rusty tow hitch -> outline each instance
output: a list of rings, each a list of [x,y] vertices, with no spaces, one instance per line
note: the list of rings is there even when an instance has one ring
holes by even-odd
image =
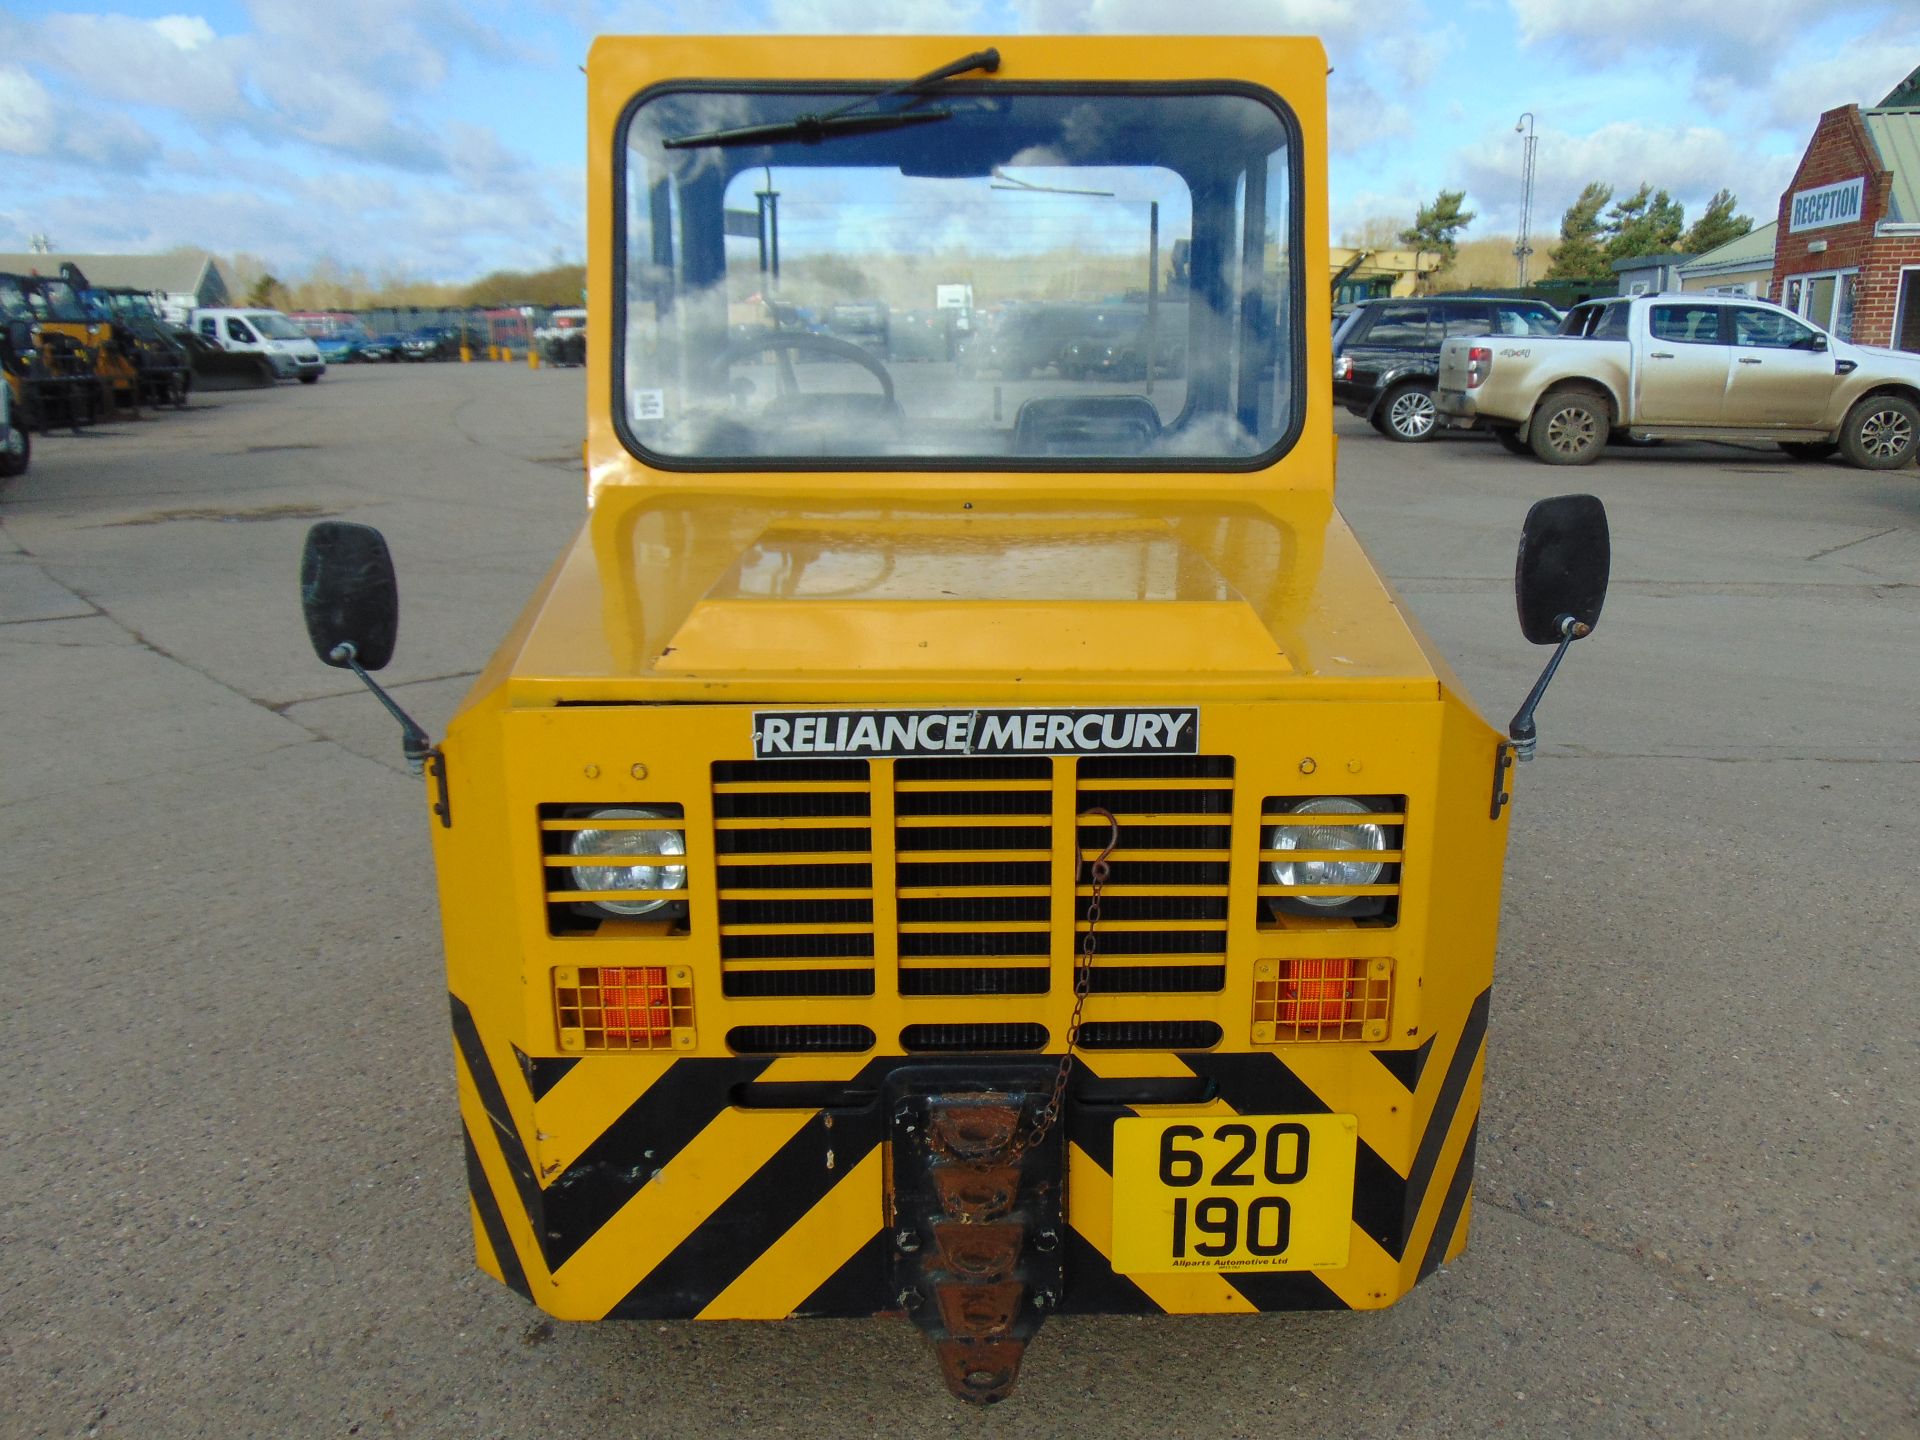
[[[1049,1311],[1059,1305],[1062,1283],[1064,1138],[1052,1125],[1030,1144],[1037,1118],[1053,1098],[1054,1067],[988,1065],[956,1075],[953,1069],[896,1071],[890,1109],[891,1168],[888,1199],[893,1290],[906,1314],[933,1342],[944,1380],[955,1397],[986,1405],[1006,1398],[1016,1382],[1024,1350]]]

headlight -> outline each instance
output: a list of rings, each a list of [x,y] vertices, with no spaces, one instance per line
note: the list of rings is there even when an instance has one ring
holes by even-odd
[[[1317,825],[1310,823],[1290,823],[1272,827],[1267,833],[1265,848],[1276,851],[1353,852],[1353,859],[1268,861],[1270,883],[1289,886],[1355,887],[1378,883],[1385,869],[1385,861],[1365,858],[1368,852],[1385,852],[1389,847],[1385,828],[1376,824]],[[1294,816],[1369,814],[1369,807],[1351,797],[1321,797],[1300,802],[1290,813]],[[1351,897],[1336,894],[1323,896],[1301,895],[1290,897],[1304,904],[1330,907],[1347,903]]]
[[[683,890],[687,884],[686,865],[659,863],[669,857],[683,857],[686,853],[684,831],[671,829],[639,829],[587,828],[574,832],[568,848],[576,858],[605,858],[616,863],[571,867],[574,886],[584,891],[645,890]],[[623,916],[646,915],[678,902],[662,897],[625,900],[597,900],[589,903],[604,911]],[[680,817],[654,808],[609,808],[596,810],[586,818],[593,820],[672,820]]]

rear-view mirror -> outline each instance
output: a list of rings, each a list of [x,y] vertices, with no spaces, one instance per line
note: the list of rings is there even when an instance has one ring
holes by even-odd
[[[1536,644],[1557,644],[1564,638],[1563,623],[1569,616],[1584,633],[1598,623],[1607,588],[1610,568],[1610,535],[1604,504],[1592,495],[1577,494],[1546,498],[1534,504],[1526,518],[1516,560],[1515,585],[1519,619],[1525,639]]]
[[[398,607],[397,583],[388,547],[380,530],[349,522],[328,521],[315,524],[308,532],[302,559],[300,583],[303,612],[312,646],[322,662],[344,669],[355,659],[365,670],[378,671],[390,661],[396,643]],[[350,656],[339,648],[348,644],[353,648]]]

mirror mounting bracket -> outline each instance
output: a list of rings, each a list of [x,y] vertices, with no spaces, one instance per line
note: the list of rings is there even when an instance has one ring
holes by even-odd
[[[416,776],[429,773],[436,783],[437,797],[432,809],[443,828],[451,828],[450,800],[445,757],[423,729],[359,663],[356,648],[352,642],[341,642],[328,653],[328,661],[351,670],[399,724],[402,731],[403,751],[410,773]]]
[[[1557,624],[1561,639],[1538,679],[1510,723],[1508,732],[1515,760],[1530,761],[1535,757],[1537,736],[1534,715],[1571,644],[1575,640],[1591,633],[1591,626],[1570,615],[1560,615]]]

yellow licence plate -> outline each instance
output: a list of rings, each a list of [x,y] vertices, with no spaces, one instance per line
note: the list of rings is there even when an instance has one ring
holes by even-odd
[[[1289,1270],[1343,1267],[1348,1264],[1358,1127],[1352,1115],[1199,1117],[1176,1120],[1129,1118],[1114,1123],[1113,1264],[1118,1272]]]

